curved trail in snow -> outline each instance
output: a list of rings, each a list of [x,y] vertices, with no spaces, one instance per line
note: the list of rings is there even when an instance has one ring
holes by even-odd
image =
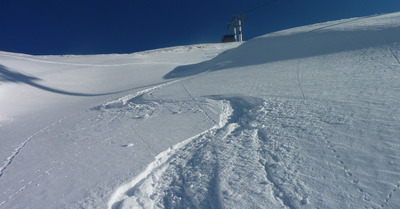
[[[247,196],[253,192],[251,187],[259,187],[264,188],[265,195],[270,197],[251,195],[248,200],[259,206],[267,204],[276,207],[295,208],[290,198],[292,194],[301,192],[300,188],[288,191],[279,184],[275,172],[276,167],[271,167],[272,161],[279,161],[277,157],[265,155],[262,149],[264,143],[266,143],[265,135],[256,121],[250,121],[253,113],[263,105],[263,100],[247,97],[223,98],[213,98],[222,102],[222,111],[219,124],[200,134],[183,141],[157,156],[155,161],[149,165],[147,169],[130,182],[118,188],[108,203],[108,209],[121,208],[162,208],[161,204],[168,208],[229,208],[249,205],[247,201],[238,202],[233,197],[242,185],[244,179],[256,178],[255,184],[250,183],[250,191],[246,191]],[[243,180],[235,183],[231,182],[236,174]],[[304,197],[300,200],[305,204],[308,200],[304,194],[296,194]],[[248,176],[247,173],[256,172],[256,176]],[[273,190],[274,194],[268,194],[269,189]],[[231,174],[233,168],[239,169]],[[236,136],[242,140],[235,140]]]
[[[129,182],[119,187],[113,194],[108,203],[108,208],[113,209],[118,207],[129,195],[129,194],[138,184],[151,176],[161,174],[173,158],[178,150],[185,146],[193,140],[203,135],[209,134],[225,126],[233,111],[228,101],[220,101],[221,111],[219,121],[218,123],[209,116],[203,109],[197,100],[192,96],[183,83],[184,80],[191,79],[209,73],[208,71],[196,75],[172,80],[137,92],[120,98],[118,99],[93,108],[94,109],[100,109],[119,108],[125,106],[139,97],[145,94],[149,94],[164,87],[172,85],[180,82],[183,88],[192,101],[194,101],[199,111],[203,113],[206,118],[212,122],[214,126],[203,132],[172,146],[172,147],[161,153],[156,156],[154,161],[148,165],[146,169]]]
[[[221,102],[223,112],[221,113],[220,118],[219,124],[218,124],[206,131],[183,141],[173,146],[155,157],[155,161],[149,164],[145,171],[144,171],[129,182],[119,187],[114,193],[110,199],[108,203],[108,208],[118,208],[123,201],[128,198],[130,193],[142,182],[147,179],[151,178],[155,176],[161,175],[164,170],[168,165],[176,154],[177,151],[188,144],[193,140],[201,136],[205,135],[218,129],[224,126],[227,122],[232,112],[230,105],[226,102]]]
[[[361,127],[351,127],[353,123],[365,121],[368,110],[365,106],[360,106],[361,110],[357,115],[351,109],[338,110],[335,104],[318,101],[309,101],[282,98],[268,99],[240,96],[234,97],[209,97],[219,102],[223,106],[219,124],[204,132],[188,139],[159,154],[146,170],[129,182],[119,187],[114,193],[108,203],[108,209],[125,208],[245,208],[250,205],[257,209],[268,205],[273,208],[307,208],[315,206],[324,206],[325,201],[337,201],[331,198],[341,196],[346,197],[337,205],[386,206],[398,189],[398,182],[392,182],[394,186],[383,200],[379,198],[373,186],[368,186],[367,182],[373,182],[373,176],[365,176],[352,162],[343,146],[354,151],[354,157],[361,165],[373,160],[369,157],[365,159],[365,154],[375,149],[389,149],[386,143],[371,146],[360,143],[353,143],[349,138],[356,141],[358,131],[365,131],[362,127],[371,125],[367,122]],[[379,158],[385,161],[393,157],[389,153]],[[378,173],[385,173],[385,170],[377,170]],[[347,132],[348,127],[356,130]],[[326,198],[323,202],[321,198]]]
[[[40,134],[44,132],[50,128],[58,124],[67,119],[67,117],[64,118],[53,123],[45,127],[37,132],[33,134],[24,141],[16,148],[14,150],[9,157],[7,157],[1,168],[0,166],[0,176],[1,178],[3,174],[12,163],[13,161],[26,145],[31,141],[39,134]],[[71,115],[70,117],[72,117]]]

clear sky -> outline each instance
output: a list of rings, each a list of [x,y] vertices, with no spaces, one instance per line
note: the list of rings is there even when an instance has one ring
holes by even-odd
[[[274,0],[268,4],[272,0],[107,0],[0,0],[0,50],[5,51],[32,54],[86,54],[127,53],[172,46],[202,43],[213,43],[220,42],[222,35],[233,32],[225,30],[233,15],[245,13],[250,17],[243,23],[243,38],[247,40],[270,32],[302,25],[339,19],[400,11],[400,0]]]

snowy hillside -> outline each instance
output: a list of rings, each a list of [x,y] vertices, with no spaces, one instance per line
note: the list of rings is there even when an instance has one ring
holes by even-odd
[[[125,55],[57,56],[34,56],[0,52],[0,160],[0,208],[262,208],[400,208],[400,13],[329,22],[296,28],[265,35],[241,44],[209,44],[169,48]]]

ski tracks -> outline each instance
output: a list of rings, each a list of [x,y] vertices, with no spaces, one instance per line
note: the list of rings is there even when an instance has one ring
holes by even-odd
[[[193,97],[184,84],[182,80],[181,83],[181,84],[183,88],[192,101],[194,101],[196,104],[200,112],[202,112],[208,119],[209,120],[215,125],[217,124],[215,120],[205,111],[204,110],[201,106],[199,102]]]
[[[194,140],[198,140],[201,141],[205,139],[207,135],[213,135],[213,133],[227,122],[231,114],[232,110],[227,102],[222,102],[221,105],[222,113],[220,116],[220,120],[219,124],[208,130],[198,135],[192,137],[184,141],[173,146],[167,150],[159,154],[156,158],[147,168],[147,169],[136,177],[130,182],[119,187],[114,193],[108,203],[108,208],[117,208],[127,206],[127,207],[148,208],[152,208],[156,207],[156,201],[154,201],[154,197],[150,197],[154,192],[157,186],[162,184],[155,184],[165,172],[166,169],[171,167],[171,165],[177,165],[181,158],[183,153],[178,153],[178,150],[185,148],[185,154],[191,154],[193,150],[193,146],[185,146]],[[173,166],[177,169],[182,169],[181,166]],[[192,200],[189,205],[194,205]],[[170,204],[174,204],[170,200]],[[200,143],[196,145],[202,145]]]
[[[49,125],[44,128],[33,134],[20,144],[19,144],[17,148],[15,148],[13,152],[11,154],[4,162],[2,167],[0,167],[0,177],[2,177],[2,176],[6,170],[12,163],[13,161],[17,156],[29,142],[33,140],[36,136],[48,130],[52,127],[60,123],[66,119],[68,118],[64,118],[62,119],[57,121]]]
[[[108,208],[249,208],[262,208],[268,205],[272,208],[293,208],[328,207],[332,206],[347,207],[363,206],[368,207],[386,207],[392,204],[393,198],[400,188],[400,184],[397,181],[384,198],[370,188],[374,185],[382,187],[380,191],[385,193],[384,188],[388,188],[392,185],[384,186],[384,182],[374,182],[373,176],[365,176],[361,166],[370,159],[363,160],[364,149],[374,145],[355,144],[356,135],[346,133],[346,128],[352,128],[355,123],[365,121],[361,116],[351,114],[351,109],[344,110],[335,108],[336,104],[314,101],[282,99],[264,99],[241,96],[233,97],[214,96],[209,98],[220,102],[222,108],[221,122],[213,128],[176,145],[159,155],[146,171],[127,184],[120,187],[109,201]],[[352,149],[354,153],[343,152],[346,149]],[[383,173],[391,171],[382,170],[377,172]],[[383,149],[382,144],[378,149]]]
[[[207,103],[202,103],[190,93],[182,79],[148,89],[107,104],[104,108],[123,106],[145,93],[150,93],[167,85],[181,83],[182,88],[197,109],[216,125],[212,128],[181,143],[158,155],[145,171],[130,182],[118,188],[108,203],[108,208],[208,208],[261,208],[266,205],[276,208],[301,208],[318,207],[325,208],[333,205],[339,207],[353,207],[357,205],[367,207],[386,207],[390,205],[400,186],[397,181],[389,190],[382,189],[378,191],[388,194],[381,196],[368,185],[371,177],[366,177],[359,165],[354,164],[354,156],[358,162],[365,163],[360,157],[366,153],[362,146],[355,147],[354,144],[358,137],[363,137],[361,127],[369,127],[363,123],[373,116],[367,111],[364,115],[352,114],[358,112],[351,109],[358,104],[338,104],[333,102],[304,100],[305,97],[300,77],[300,61],[297,70],[297,80],[302,96],[302,100],[281,98],[265,99],[240,96],[235,97],[209,96],[210,100],[219,101],[225,108],[221,116],[226,119],[225,123],[217,122],[203,109]],[[356,154],[349,152],[344,149],[353,149]],[[384,182],[374,182],[376,186]],[[387,148],[379,145],[380,149]],[[372,142],[368,139],[366,143]]]
[[[229,98],[214,98],[222,102],[223,109],[221,119],[220,125],[215,127],[176,146],[172,149],[160,154],[156,159],[165,159],[161,162],[157,160],[151,164],[147,170],[127,185],[121,186],[110,199],[109,208],[127,208],[131,207],[148,208],[240,208],[251,206],[258,209],[266,205],[277,208],[295,208],[309,203],[304,184],[296,177],[296,173],[290,170],[296,158],[295,154],[291,154],[290,145],[281,143],[273,138],[267,136],[264,118],[257,118],[261,109],[265,108],[261,99],[241,97]],[[280,150],[283,154],[274,154]]]
[[[68,118],[73,116],[68,116],[70,117],[65,117],[49,125],[44,128],[33,134],[20,144],[14,150],[9,157],[7,157],[3,164],[3,165],[0,169],[0,178],[2,177],[4,173],[12,164],[17,157],[30,142],[34,140],[37,136],[49,130],[50,128],[55,126],[61,123]],[[17,195],[19,194],[30,186],[34,185],[39,179],[45,176],[50,174],[51,171],[55,169],[55,166],[52,167],[44,171],[39,169],[35,173],[37,176],[33,179],[25,184],[20,188],[15,191],[9,189],[7,192],[9,192],[13,191],[13,194],[9,196],[6,200],[0,202],[0,206],[6,203]],[[21,183],[22,183],[26,180],[22,180]]]
[[[26,189],[30,186],[34,185],[36,186],[40,185],[35,183],[36,182],[41,178],[47,175],[50,175],[51,171],[53,171],[55,168],[55,166],[52,167],[44,171],[39,169],[39,170],[36,171],[35,174],[38,174],[34,179],[28,182],[24,185],[15,191],[14,191],[12,195],[8,196],[9,197],[5,200],[1,202],[0,201],[0,206],[4,205],[6,203],[20,193]],[[12,190],[10,189],[6,192],[10,192]],[[21,182],[25,181],[26,180],[22,180]]]
[[[302,84],[301,85],[300,75],[300,71],[299,73],[300,69],[301,62],[299,59],[298,64],[296,69],[297,79],[298,83],[300,91],[301,91],[302,97],[304,100],[305,98],[305,96]]]

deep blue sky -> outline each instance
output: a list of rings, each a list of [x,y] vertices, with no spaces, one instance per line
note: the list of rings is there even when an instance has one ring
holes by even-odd
[[[125,0],[0,0],[0,50],[5,51],[32,54],[93,54],[116,53],[128,53],[164,47],[202,43],[218,43],[223,35],[231,32],[226,30],[227,25],[235,14],[240,14],[272,0]],[[275,31],[292,27],[331,20],[385,13],[400,11],[400,0],[279,0],[250,13],[248,18],[243,24],[243,30],[244,40]]]

